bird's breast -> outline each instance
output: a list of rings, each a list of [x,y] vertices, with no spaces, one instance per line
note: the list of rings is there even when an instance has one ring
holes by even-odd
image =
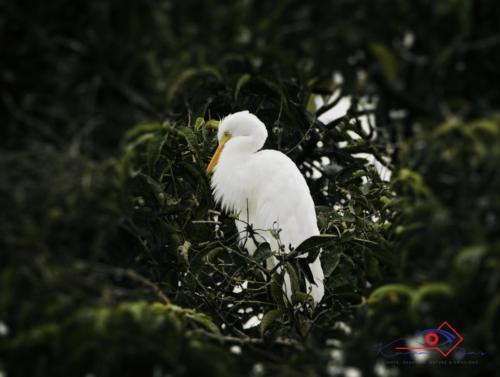
[[[247,168],[246,162],[236,159],[221,158],[216,168],[212,177],[211,184],[215,200],[220,203],[224,211],[239,214],[248,209],[255,204],[252,195],[252,190],[253,182],[251,173]]]

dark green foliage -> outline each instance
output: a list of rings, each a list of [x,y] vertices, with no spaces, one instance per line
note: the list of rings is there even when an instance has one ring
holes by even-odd
[[[43,375],[50,369],[52,373],[63,375],[70,371],[75,375],[83,375],[89,372],[99,375],[117,374],[126,375],[138,375],[170,372],[176,374],[201,374],[223,376],[231,376],[234,363],[231,357],[216,347],[205,343],[204,338],[197,332],[204,327],[213,332],[213,324],[204,316],[191,310],[187,310],[171,305],[151,304],[144,302],[121,303],[117,308],[83,309],[59,323],[46,323],[29,331],[20,333],[9,346],[6,356],[16,366],[14,374]],[[45,356],[33,359],[33,354]],[[31,359],[35,364],[25,362]]]
[[[237,1],[223,6],[214,1],[181,1],[0,3],[0,86],[1,90],[0,197],[0,372],[12,376],[36,375],[255,376],[341,376],[352,366],[371,376],[383,360],[374,350],[375,344],[404,337],[447,320],[464,336],[464,348],[489,354],[472,367],[398,365],[400,375],[452,376],[493,375],[499,367],[500,295],[500,174],[499,7],[495,0],[340,1],[315,3],[292,0],[273,2]],[[290,274],[295,292],[290,303],[283,295],[281,270],[267,271],[263,262],[273,251],[263,243],[252,258],[238,244],[232,215],[220,213],[212,198],[205,168],[216,145],[214,127],[222,116],[245,108],[257,114],[269,128],[267,147],[281,150],[295,161],[305,176],[315,201],[322,236],[308,240],[280,262]],[[312,259],[321,246],[327,291],[321,307],[314,308],[303,288],[308,272],[298,256],[307,252]],[[335,102],[348,95],[352,101],[346,115],[328,122],[318,119],[330,106],[316,107],[316,99]],[[393,172],[389,181],[384,181],[363,153],[369,153]],[[262,320],[260,326],[243,326],[257,314]]]

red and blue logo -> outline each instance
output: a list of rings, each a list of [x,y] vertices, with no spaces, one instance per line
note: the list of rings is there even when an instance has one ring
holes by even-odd
[[[436,328],[431,328],[420,331],[408,338],[400,338],[385,344],[381,343],[376,345],[377,354],[389,358],[394,358],[405,355],[418,354],[426,354],[437,353],[446,358],[455,352],[459,358],[473,355],[485,357],[486,353],[482,351],[466,351],[462,346],[464,338],[449,322],[444,321]]]
[[[433,350],[439,352],[443,357],[447,357],[462,343],[464,339],[459,332],[446,321],[444,321],[440,326],[434,329],[426,329],[414,335],[418,338],[423,338],[423,342],[420,346],[406,347],[396,346],[394,350],[427,350],[431,351]]]

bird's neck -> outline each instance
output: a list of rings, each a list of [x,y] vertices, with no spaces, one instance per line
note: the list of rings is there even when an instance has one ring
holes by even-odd
[[[228,143],[227,147],[223,149],[213,175],[211,183],[216,201],[220,203],[224,211],[243,215],[252,204],[249,201],[250,193],[252,189],[254,172],[251,171],[251,162],[255,155],[255,151],[248,148],[237,148],[234,144]]]

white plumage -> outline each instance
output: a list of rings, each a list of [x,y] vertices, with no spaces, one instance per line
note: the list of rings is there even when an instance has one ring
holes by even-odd
[[[274,252],[279,252],[279,244],[283,245],[286,253],[290,251],[290,247],[294,248],[309,237],[319,234],[314,204],[307,183],[295,164],[287,155],[275,150],[261,150],[267,138],[266,126],[254,115],[245,110],[227,116],[219,123],[218,134],[219,145],[206,172],[213,172],[211,183],[215,199],[226,212],[233,212],[237,215],[236,226],[240,234],[240,240],[252,256],[257,247],[247,232],[248,223],[256,233],[254,237],[258,243],[268,242]],[[306,283],[306,287],[316,303],[320,302],[324,294],[324,276],[319,257],[309,265],[316,284]],[[286,275],[284,289],[289,299],[291,295],[290,280]],[[273,268],[278,262],[274,256],[267,260],[267,269]],[[272,233],[280,228],[279,241]]]

